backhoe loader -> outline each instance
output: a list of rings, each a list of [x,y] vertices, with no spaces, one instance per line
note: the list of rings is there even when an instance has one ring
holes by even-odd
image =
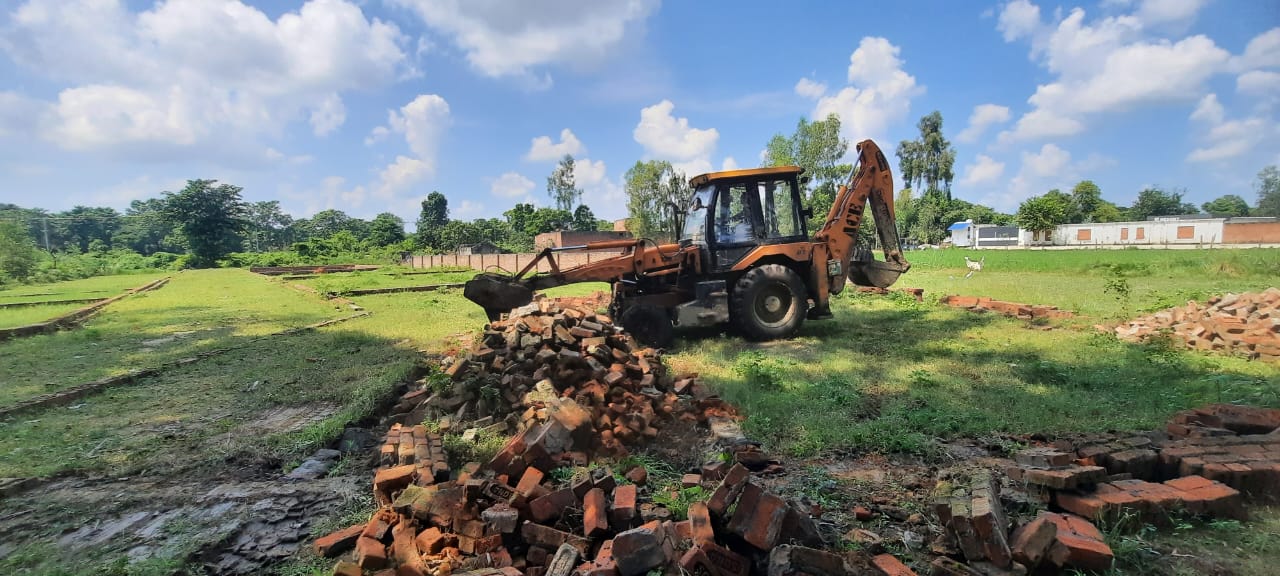
[[[857,145],[858,158],[846,183],[841,185],[822,227],[810,238],[805,226],[812,209],[803,209],[799,177],[803,171],[798,165],[716,172],[692,177],[693,196],[678,243],[660,245],[645,239],[594,242],[578,246],[543,249],[535,259],[515,274],[484,272],[465,284],[464,296],[484,308],[490,319],[531,302],[535,291],[581,282],[609,282],[612,286],[611,316],[642,343],[662,348],[672,341],[674,328],[701,327],[728,323],[749,340],[768,340],[793,336],[806,319],[831,318],[829,297],[842,291],[848,281],[861,286],[890,287],[910,266],[902,254],[896,228],[892,175],[888,161],[874,141],[865,140]],[[562,270],[555,264],[556,251],[625,250],[622,255]],[[885,259],[875,261],[870,250],[857,248],[858,232],[869,204]],[[543,259],[549,263],[550,272],[532,273]]]

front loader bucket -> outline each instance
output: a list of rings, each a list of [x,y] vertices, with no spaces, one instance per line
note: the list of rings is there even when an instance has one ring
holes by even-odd
[[[464,284],[464,297],[484,308],[489,320],[497,320],[502,313],[508,312],[515,308],[526,305],[532,302],[533,290],[506,276],[486,273],[482,273]]]
[[[849,263],[849,278],[855,284],[861,286],[871,286],[881,288],[887,288],[893,285],[901,274],[911,266],[902,266],[897,264],[875,260],[863,261],[854,260]]]

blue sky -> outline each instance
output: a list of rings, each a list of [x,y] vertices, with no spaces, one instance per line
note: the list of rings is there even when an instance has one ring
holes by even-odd
[[[917,118],[938,109],[957,151],[955,196],[1013,212],[1021,200],[1089,177],[1110,201],[1129,204],[1145,185],[1187,189],[1187,199],[1199,203],[1228,193],[1254,200],[1253,177],[1264,165],[1280,163],[1280,5],[1272,0],[1104,0],[1098,3],[904,1],[892,3],[660,2],[656,0],[363,0],[258,1],[244,0],[3,0],[0,21],[0,201],[60,210],[79,204],[115,206],[179,188],[187,178],[214,178],[242,186],[248,200],[278,199],[296,217],[333,207],[366,218],[388,210],[413,223],[420,199],[434,189],[448,196],[453,218],[495,217],[519,200],[549,204],[544,180],[565,151],[579,159],[577,179],[598,217],[625,217],[622,175],[638,159],[666,159],[690,173],[755,165],[773,133],[790,133],[799,118],[838,113],[850,142],[873,137],[887,150],[914,134]]]

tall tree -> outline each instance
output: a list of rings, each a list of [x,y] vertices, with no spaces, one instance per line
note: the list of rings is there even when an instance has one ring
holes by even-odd
[[[96,240],[110,247],[113,234],[121,225],[120,215],[115,209],[106,207],[96,207],[76,206],[70,210],[58,214],[59,224],[64,231],[67,241],[81,252],[88,252],[90,244]]]
[[[249,226],[247,236],[252,250],[259,251],[282,249],[286,246],[286,232],[293,221],[292,217],[282,211],[278,200],[256,202],[249,204],[248,217]]]
[[[1129,210],[1129,217],[1135,220],[1143,220],[1153,216],[1168,216],[1192,213],[1198,213],[1199,209],[1195,205],[1182,202],[1183,192],[1166,191],[1154,187],[1143,190],[1139,195],[1137,200]]]
[[[327,238],[343,230],[351,232],[355,237],[359,238],[359,225],[355,224],[356,219],[339,210],[333,209],[328,209],[316,213],[310,218],[312,237],[321,239]]]
[[[1241,197],[1237,195],[1225,195],[1210,201],[1202,204],[1202,208],[1204,212],[1217,217],[1240,217],[1249,215],[1249,207],[1247,202]]]
[[[421,203],[420,215],[416,223],[416,236],[417,244],[423,248],[439,248],[440,235],[444,226],[448,224],[449,218],[448,202],[446,197],[438,191],[433,191]]]
[[[1098,222],[1095,213],[1102,204],[1100,188],[1090,180],[1083,180],[1074,186],[1071,194],[1074,214],[1079,222]]]
[[[897,149],[901,174],[900,178],[912,188],[927,193],[935,190],[943,192],[947,201],[951,200],[951,184],[954,178],[955,150],[942,133],[943,118],[940,112],[935,111],[919,119],[917,126],[920,135],[918,139],[913,141],[902,141]]]
[[[0,220],[0,285],[4,284],[9,281],[20,282],[26,280],[35,269],[36,259],[36,248],[24,226],[14,221]]]
[[[241,235],[247,227],[247,206],[240,196],[241,188],[230,184],[216,184],[216,180],[189,180],[182,192],[164,192],[164,217],[176,226],[189,249],[193,265],[197,267],[207,267],[215,265],[218,259],[241,248]]]
[[[371,222],[367,242],[373,246],[381,247],[402,242],[405,238],[404,222],[400,217],[388,212],[384,212],[377,215]]]
[[[573,211],[573,222],[572,226],[574,231],[596,231],[599,226],[594,214],[588,206],[584,205],[580,205]]]
[[[557,209],[567,211],[572,211],[574,206],[578,204],[582,195],[582,191],[576,187],[574,172],[575,161],[572,155],[566,154],[552,173],[547,179],[547,192],[554,202]]]
[[[144,255],[150,255],[156,252],[176,252],[182,249],[178,240],[174,235],[175,231],[172,223],[166,220],[163,213],[164,201],[161,197],[143,200],[133,200],[126,212],[126,217],[121,227],[113,236],[113,242],[116,247],[125,247]]]
[[[628,229],[637,237],[661,240],[676,240],[681,234],[692,197],[692,192],[684,175],[674,169],[670,163],[665,161],[648,161],[636,163],[626,174],[625,192],[628,198]]]
[[[812,233],[822,224],[834,200],[836,191],[851,170],[851,166],[841,162],[848,150],[848,142],[840,136],[841,121],[837,115],[831,114],[825,119],[812,123],[801,117],[791,137],[776,133],[767,144],[763,163],[767,166],[797,165],[802,167],[809,179],[808,188],[805,192],[805,201],[815,213],[807,225]]]
[[[1022,228],[1036,232],[1047,232],[1068,221],[1068,213],[1071,208],[1069,196],[1059,192],[1055,194],[1048,194],[1030,198],[1021,203],[1016,218],[1018,225]]]
[[[1280,217],[1280,170],[1274,165],[1270,165],[1261,170],[1257,176],[1255,187],[1258,197],[1256,206],[1252,213],[1257,216],[1265,216]]]

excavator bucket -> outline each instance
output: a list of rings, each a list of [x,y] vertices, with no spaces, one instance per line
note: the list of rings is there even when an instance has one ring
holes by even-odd
[[[529,304],[532,300],[533,290],[507,276],[483,272],[464,284],[464,297],[484,308],[489,320],[497,320],[502,313],[506,313],[515,308]]]
[[[874,260],[868,261],[851,261],[849,269],[849,278],[855,284],[861,286],[872,286],[880,288],[887,288],[893,285],[905,269],[898,265],[891,263]]]

